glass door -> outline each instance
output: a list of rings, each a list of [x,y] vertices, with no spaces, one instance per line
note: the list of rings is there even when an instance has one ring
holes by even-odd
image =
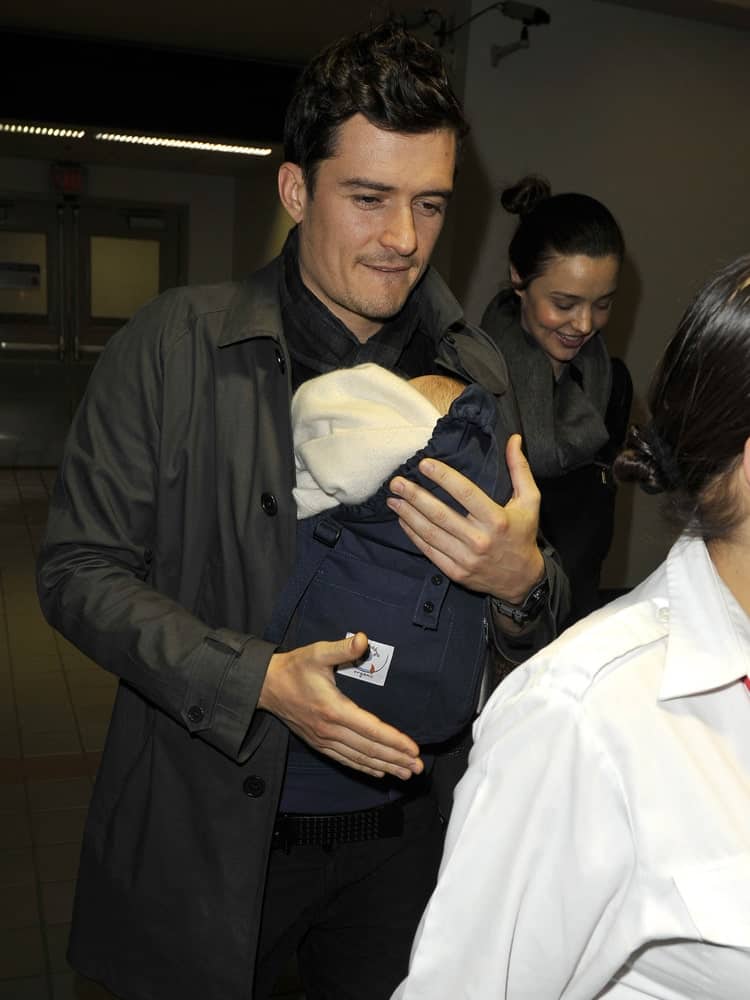
[[[40,199],[0,196],[0,466],[57,466],[69,424],[97,358],[110,336],[144,303],[164,289],[184,282],[186,210],[179,206],[151,205],[82,199]]]

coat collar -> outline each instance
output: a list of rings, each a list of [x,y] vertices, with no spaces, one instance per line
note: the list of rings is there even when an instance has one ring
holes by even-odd
[[[224,347],[257,337],[271,337],[277,340],[283,340],[283,326],[280,308],[278,288],[280,277],[280,258],[277,257],[245,281],[238,284],[235,295],[228,309],[218,343],[219,347]],[[420,317],[428,331],[434,331],[437,341],[447,329],[463,320],[463,313],[459,304],[437,272],[430,266],[422,279],[420,302]]]
[[[428,330],[435,329],[441,336],[448,328],[464,322],[463,310],[437,271],[429,267],[422,280],[422,292],[420,306],[420,316]]]
[[[668,554],[666,567],[669,606],[659,612],[670,621],[666,656],[659,701],[702,693],[732,684],[750,672],[750,621],[718,576],[702,539],[681,537]]]
[[[236,286],[236,292],[226,312],[223,326],[218,342],[218,347],[226,347],[250,339],[261,337],[271,337],[278,340],[283,339],[283,330],[278,289],[280,266],[280,258],[276,258],[267,265]]]

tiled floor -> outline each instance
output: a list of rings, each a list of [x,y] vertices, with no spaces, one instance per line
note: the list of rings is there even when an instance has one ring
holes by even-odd
[[[37,605],[34,578],[34,554],[43,530],[53,472],[0,470],[0,1000],[107,1000],[109,993],[76,977],[65,963],[65,950],[84,818],[115,691],[115,679],[88,660],[47,625]]]
[[[35,553],[43,532],[54,472],[50,470],[0,470],[0,1000],[113,1000],[111,993],[75,975],[66,963],[65,954],[83,823],[115,693],[116,679],[88,659],[46,624],[37,603],[34,571]],[[298,998],[291,975],[277,996]]]

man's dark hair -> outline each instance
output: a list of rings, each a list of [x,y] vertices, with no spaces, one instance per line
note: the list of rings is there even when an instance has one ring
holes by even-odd
[[[374,28],[338,40],[314,58],[302,73],[286,114],[284,133],[284,159],[301,166],[309,193],[313,195],[316,171],[320,162],[335,155],[338,132],[341,125],[358,113],[380,129],[409,134],[424,133],[448,128],[455,132],[458,145],[468,130],[461,107],[449,81],[443,59],[433,47],[411,35],[397,21],[389,21]]]

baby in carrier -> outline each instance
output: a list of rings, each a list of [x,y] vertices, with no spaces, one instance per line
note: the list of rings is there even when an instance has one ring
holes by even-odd
[[[501,455],[496,436],[497,409],[491,393],[443,375],[422,376],[410,382],[372,363],[329,373],[304,383],[293,397],[292,408],[297,484],[294,493],[298,508],[297,568],[280,598],[266,637],[287,649],[363,630],[371,643],[363,662],[337,670],[337,684],[347,696],[423,744],[439,744],[460,732],[475,714],[488,646],[487,599],[452,582],[411,543],[386,503],[389,482],[395,474],[411,478],[459,510],[458,504],[420,474],[418,464],[423,457],[440,458],[474,481],[491,496],[496,492]]]
[[[292,412],[296,473],[295,498],[298,518],[303,519],[340,504],[357,504],[366,501],[413,454],[426,446],[440,417],[447,414],[452,403],[466,387],[465,383],[446,375],[426,375],[407,380],[375,364],[364,364],[348,369],[340,369],[307,381],[294,393]]]

